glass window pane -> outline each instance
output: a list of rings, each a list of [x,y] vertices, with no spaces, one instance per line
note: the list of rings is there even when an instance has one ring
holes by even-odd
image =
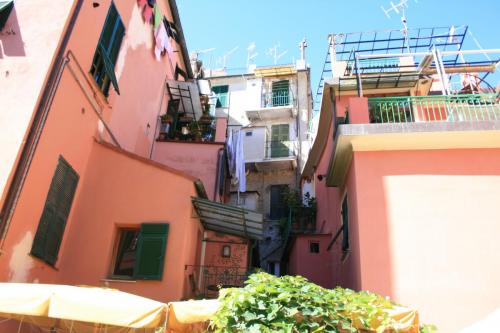
[[[132,277],[134,274],[134,268],[136,260],[137,246],[137,242],[139,234],[139,230],[122,230],[121,232],[119,245],[117,255],[115,267],[113,274],[115,275]]]

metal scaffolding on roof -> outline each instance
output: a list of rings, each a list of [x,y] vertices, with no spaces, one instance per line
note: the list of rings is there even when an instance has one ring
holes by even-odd
[[[363,90],[378,89],[389,89],[402,88],[400,91],[414,87],[423,82],[431,82],[435,79],[442,82],[442,94],[447,95],[453,93],[465,93],[463,89],[451,89],[453,79],[460,79],[468,75],[474,75],[478,81],[487,85],[487,91],[495,89],[484,80],[488,75],[494,72],[500,63],[500,49],[486,50],[482,49],[469,30],[467,26],[425,28],[404,30],[383,30],[363,32],[333,34],[329,36],[329,44],[323,69],[316,93],[314,112],[318,113],[326,77],[336,78],[338,85],[338,91],[358,90],[358,95],[363,96]],[[466,35],[470,35],[479,49],[463,51],[463,47]],[[333,71],[342,71],[337,74]]]
[[[453,26],[449,27],[439,27],[408,29],[408,37],[406,38],[402,29],[386,30],[377,30],[365,32],[357,32],[333,34],[329,35],[329,43],[321,76],[316,93],[315,104],[315,112],[318,112],[325,80],[325,78],[332,75],[332,59],[339,61],[348,61],[355,54],[360,56],[369,55],[379,55],[395,53],[395,52],[404,53],[410,51],[410,53],[429,52],[433,46],[440,51],[455,50],[461,50],[468,30],[468,26]],[[459,55],[450,55],[443,58],[443,62],[445,66],[449,66],[456,65],[460,58]]]

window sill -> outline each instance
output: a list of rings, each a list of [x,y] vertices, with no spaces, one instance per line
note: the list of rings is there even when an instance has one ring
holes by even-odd
[[[131,279],[119,277],[111,277],[109,278],[104,278],[100,280],[101,282],[110,283],[136,283],[137,281],[130,278]]]
[[[110,97],[114,88],[111,86],[107,96],[103,93],[101,89],[98,85],[93,76],[89,71],[88,73],[86,73],[88,81],[90,82],[91,89],[94,98],[102,109],[101,112],[102,112],[106,109],[112,109],[113,105],[110,101]]]

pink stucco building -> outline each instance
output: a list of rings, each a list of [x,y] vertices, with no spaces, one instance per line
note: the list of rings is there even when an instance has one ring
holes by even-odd
[[[468,57],[477,52],[438,51],[434,54],[418,46],[416,39],[411,39],[409,52],[398,53],[387,49],[377,52],[362,38],[373,39],[374,35],[331,36],[330,45],[333,78],[325,77],[316,139],[303,173],[304,190],[315,194],[317,201],[316,232],[293,236],[289,262],[290,273],[303,275],[326,287],[342,286],[360,290],[370,290],[392,298],[397,302],[415,307],[420,311],[422,322],[435,324],[443,332],[457,332],[477,324],[500,309],[500,290],[496,281],[500,280],[500,269],[498,262],[500,226],[500,212],[496,203],[500,193],[500,105],[493,91],[484,83],[475,88],[463,79],[459,87],[445,81],[465,77],[468,72],[493,72],[499,55],[473,63]],[[458,35],[448,41],[461,49],[465,34],[455,31]],[[381,31],[376,38],[391,38]],[[445,35],[453,30],[446,29],[438,33]],[[422,29],[420,36],[432,37]],[[392,38],[397,38],[398,32],[392,32]]]
[[[2,102],[0,141],[2,156],[0,174],[0,281],[108,286],[166,302],[194,297],[204,293],[202,280],[205,267],[220,266],[246,274],[249,249],[252,239],[260,237],[259,216],[252,216],[258,228],[250,235],[245,232],[245,210],[238,209],[238,217],[231,221],[232,229],[217,225],[206,214],[205,205],[218,204],[215,215],[236,209],[223,204],[227,198],[224,148],[226,119],[217,119],[209,115],[203,83],[194,79],[175,1],[84,0],[60,1],[39,0],[35,1],[16,0],[1,15],[7,18],[0,37],[0,94]]]

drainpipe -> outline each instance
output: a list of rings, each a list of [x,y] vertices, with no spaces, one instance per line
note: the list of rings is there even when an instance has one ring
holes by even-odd
[[[56,53],[54,63],[50,70],[48,78],[41,95],[40,100],[35,110],[33,121],[30,127],[25,143],[22,148],[18,162],[15,168],[14,174],[5,199],[3,206],[0,211],[0,250],[2,249],[6,236],[6,232],[11,221],[13,213],[30,167],[36,148],[44,127],[53,99],[61,78],[63,70],[67,62],[64,56],[67,47],[77,19],[83,4],[84,0],[77,0],[64,33],[61,43]]]

